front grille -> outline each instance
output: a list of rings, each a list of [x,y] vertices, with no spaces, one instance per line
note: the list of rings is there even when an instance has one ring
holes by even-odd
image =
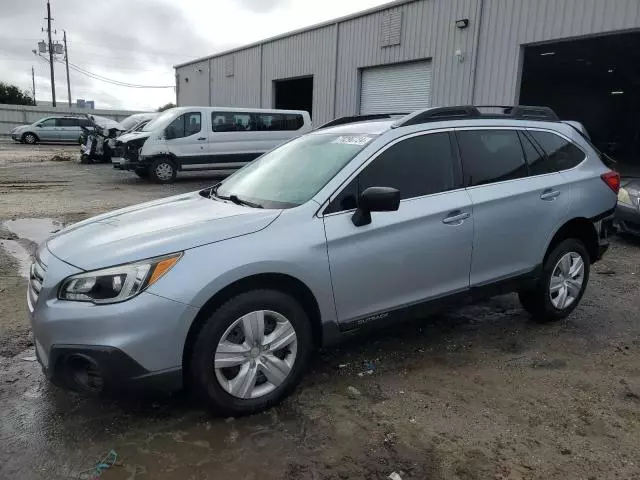
[[[28,304],[30,311],[33,311],[39,295],[41,291],[46,271],[46,266],[41,262],[39,258],[36,258],[35,262],[31,265],[28,288]]]

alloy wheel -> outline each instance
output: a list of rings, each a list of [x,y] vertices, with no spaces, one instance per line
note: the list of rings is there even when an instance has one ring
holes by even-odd
[[[27,134],[24,138],[25,143],[30,144],[34,144],[36,143],[36,139],[35,135],[31,134]]]
[[[290,321],[280,313],[268,310],[257,310],[249,313],[235,320],[226,330],[218,343],[214,357],[214,367],[216,378],[223,389],[232,396],[244,399],[257,398],[269,394],[287,379],[295,363],[298,343],[295,329]]]
[[[581,293],[584,281],[584,276],[585,268],[584,261],[581,255],[575,252],[570,252],[563,255],[558,261],[552,272],[549,287],[549,291],[550,299],[554,307],[559,310],[565,309],[575,302]]]

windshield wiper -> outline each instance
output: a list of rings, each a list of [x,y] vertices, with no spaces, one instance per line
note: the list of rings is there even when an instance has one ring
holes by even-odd
[[[239,198],[236,194],[232,194],[228,196],[222,196],[214,193],[215,196],[220,199],[230,201],[238,205],[242,205],[251,207],[256,208],[264,208],[263,206],[257,203],[246,200]]]

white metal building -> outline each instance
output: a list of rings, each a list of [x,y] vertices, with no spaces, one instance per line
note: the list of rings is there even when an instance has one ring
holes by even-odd
[[[176,66],[177,105],[211,105],[274,108],[298,108],[310,111],[316,126],[337,117],[361,113],[406,112],[422,107],[458,104],[543,104],[552,106],[562,117],[582,120],[597,143],[624,157],[640,156],[640,121],[640,0],[397,0],[386,5],[208,57]]]

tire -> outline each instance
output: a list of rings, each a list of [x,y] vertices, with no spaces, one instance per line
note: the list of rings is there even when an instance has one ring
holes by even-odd
[[[134,171],[137,176],[143,179],[148,179],[149,177],[149,170],[147,169],[141,168],[143,169],[135,169]]]
[[[80,161],[81,164],[91,164],[92,162],[92,161],[89,155],[85,154],[81,154]]]
[[[39,140],[38,138],[35,134],[31,133],[25,133],[22,137],[22,142],[31,145],[37,144]]]
[[[532,315],[535,320],[542,322],[551,322],[566,318],[578,305],[588,284],[590,269],[590,257],[583,243],[577,239],[568,239],[563,241],[553,249],[545,262],[540,280],[535,288],[519,292],[519,299],[524,309]],[[552,279],[554,279],[554,291],[552,292]]]
[[[224,304],[211,315],[198,334],[191,355],[189,366],[190,383],[195,392],[214,412],[227,416],[239,416],[255,413],[269,408],[279,402],[292,392],[301,379],[313,347],[310,321],[303,309],[291,296],[276,290],[253,290],[238,295]],[[264,345],[250,349],[245,345],[248,339],[242,318],[258,311],[263,311],[264,328],[255,343]],[[237,344],[241,352],[225,358],[218,350],[221,344]],[[284,348],[274,348],[275,338],[268,339],[278,328],[280,332],[278,347],[288,342]],[[235,366],[216,368],[217,361],[236,364]],[[253,383],[244,384],[238,380],[253,378]],[[277,367],[289,367],[286,375]],[[292,342],[291,337],[292,328],[295,336]],[[250,317],[257,321],[258,316]]]
[[[159,158],[154,161],[149,168],[149,177],[153,182],[164,184],[174,182],[177,175],[177,168],[174,162],[168,158]]]

